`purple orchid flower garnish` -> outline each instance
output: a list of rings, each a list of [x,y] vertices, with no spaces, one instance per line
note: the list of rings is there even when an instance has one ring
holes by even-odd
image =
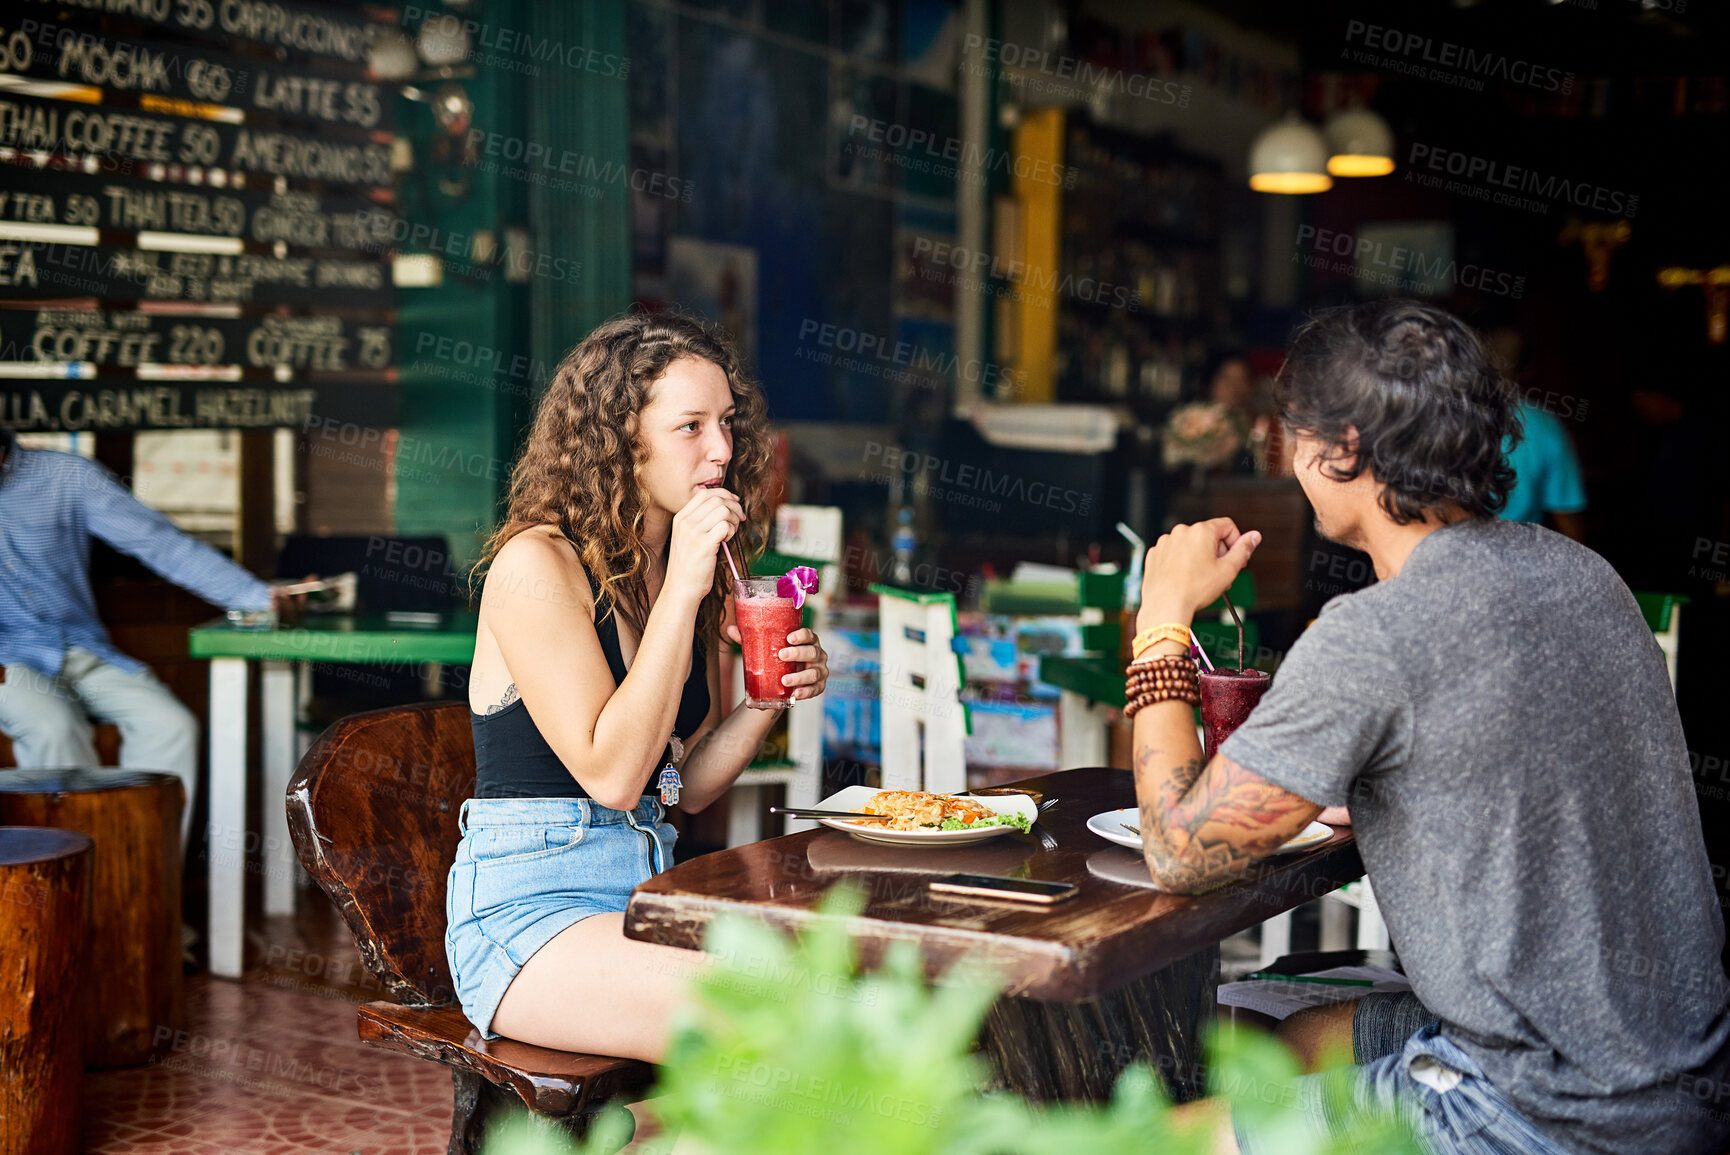
[[[795,566],[777,580],[777,595],[781,597],[792,597],[797,608],[803,608],[807,594],[814,593],[818,591],[818,572],[811,567]]]

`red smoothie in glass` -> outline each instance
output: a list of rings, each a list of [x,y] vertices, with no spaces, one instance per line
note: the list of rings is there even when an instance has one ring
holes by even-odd
[[[1204,735],[1204,762],[1210,761],[1224,740],[1244,722],[1271,684],[1271,676],[1262,671],[1221,668],[1210,671],[1202,670],[1200,677],[1200,711]]]
[[[779,651],[788,646],[788,636],[802,628],[802,611],[793,598],[777,595],[775,578],[746,578],[736,592],[735,613],[742,640],[745,688],[749,704],[761,707],[782,706],[788,703],[793,688],[781,684],[782,677],[799,669],[798,664],[780,659]]]

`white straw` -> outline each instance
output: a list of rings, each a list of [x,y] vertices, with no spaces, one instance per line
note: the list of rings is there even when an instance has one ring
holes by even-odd
[[[1192,640],[1192,647],[1210,673],[1214,670],[1213,664],[1206,654],[1204,648],[1199,645],[1199,643]]]

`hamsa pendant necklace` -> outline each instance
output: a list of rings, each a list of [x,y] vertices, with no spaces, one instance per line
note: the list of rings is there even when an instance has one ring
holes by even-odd
[[[679,798],[682,784],[679,772],[675,764],[682,761],[685,753],[683,743],[677,735],[672,735],[670,739],[671,759],[659,772],[657,778],[657,786],[659,798],[664,807],[675,806]]]

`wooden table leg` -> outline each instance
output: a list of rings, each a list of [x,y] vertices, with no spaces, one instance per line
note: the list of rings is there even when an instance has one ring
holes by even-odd
[[[999,1084],[1033,1101],[1106,1100],[1123,1068],[1140,1061],[1161,1072],[1174,1101],[1190,1101],[1205,1093],[1202,1036],[1216,1012],[1220,954],[1216,944],[1099,998],[1073,1003],[1003,998],[989,1011],[979,1044]]]

